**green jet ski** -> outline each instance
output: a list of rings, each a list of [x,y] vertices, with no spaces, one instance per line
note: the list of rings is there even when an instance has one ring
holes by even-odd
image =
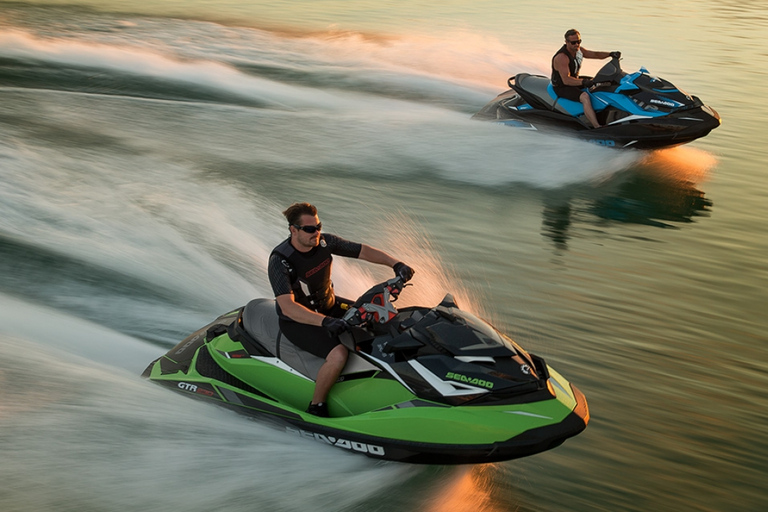
[[[254,299],[242,308],[223,315],[196,332],[149,365],[142,376],[187,395],[212,401],[244,414],[275,421],[291,435],[314,440],[379,459],[413,463],[438,464],[488,463],[518,458],[551,449],[584,430],[590,418],[585,396],[539,357],[530,354],[486,322],[459,308],[450,294],[436,307],[408,307],[397,310],[393,304],[405,285],[398,277],[372,287],[352,305],[343,318],[353,327],[341,336],[350,353],[345,369],[328,396],[329,419],[304,412],[312,396],[316,374],[324,360],[299,349],[280,332],[274,299]]]

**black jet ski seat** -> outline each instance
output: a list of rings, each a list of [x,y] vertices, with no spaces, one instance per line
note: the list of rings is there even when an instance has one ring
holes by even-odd
[[[264,349],[272,356],[279,359],[296,371],[312,380],[316,380],[317,374],[326,359],[315,356],[298,347],[280,331],[279,320],[276,310],[276,303],[275,299],[259,298],[250,301],[243,309],[241,315],[243,328],[248,336],[262,347],[252,347],[253,343],[243,343],[247,351],[251,352],[256,349],[252,355],[266,355],[259,348]],[[377,368],[354,353],[351,353],[342,374],[348,374]]]

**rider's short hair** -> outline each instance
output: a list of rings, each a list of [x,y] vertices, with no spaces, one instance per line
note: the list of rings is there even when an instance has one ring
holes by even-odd
[[[304,201],[303,203],[295,203],[290,206],[284,211],[282,213],[288,221],[289,225],[298,225],[302,215],[309,215],[313,216],[317,215],[317,208],[313,205]]]
[[[579,36],[580,34],[578,30],[572,28],[567,31],[566,32],[564,36],[565,39],[567,40],[570,36],[574,36],[575,35]]]

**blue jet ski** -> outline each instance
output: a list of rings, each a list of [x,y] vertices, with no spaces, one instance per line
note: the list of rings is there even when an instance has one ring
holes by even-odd
[[[523,73],[507,79],[511,89],[499,95],[472,118],[521,128],[570,134],[599,145],[620,148],[654,149],[681,145],[705,136],[721,124],[718,113],[695,96],[690,95],[662,78],[651,76],[645,68],[631,74],[622,71],[619,57],[614,57],[594,76],[595,85],[588,89],[601,128],[593,128],[585,116],[582,103],[557,97],[548,77]]]

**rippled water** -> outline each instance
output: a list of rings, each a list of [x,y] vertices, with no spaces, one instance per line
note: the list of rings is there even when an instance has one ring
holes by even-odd
[[[649,2],[620,7],[600,0],[581,18],[562,8],[533,2],[232,2],[166,1],[138,7],[132,2],[0,2],[0,390],[0,499],[4,511],[79,510],[531,510],[765,510],[768,355],[764,314],[768,281],[764,164],[768,158],[762,121],[767,117],[763,42],[768,32],[768,9],[754,2]],[[420,467],[378,463],[311,444],[290,444],[280,432],[158,389],[137,377],[150,360],[220,313],[270,291],[265,271],[268,252],[286,235],[279,211],[295,199],[314,202],[328,230],[387,249],[418,269],[402,303],[434,304],[448,291],[558,369],[587,395],[593,419],[585,432],[553,451],[508,463],[462,468]],[[571,140],[489,126],[469,120],[518,71],[546,72],[549,58],[570,26],[579,28],[587,48],[623,51],[625,69],[646,68],[698,96],[721,113],[724,125],[692,145],[656,152],[618,152]],[[339,260],[334,281],[342,295],[356,295],[385,273],[361,263]]]

